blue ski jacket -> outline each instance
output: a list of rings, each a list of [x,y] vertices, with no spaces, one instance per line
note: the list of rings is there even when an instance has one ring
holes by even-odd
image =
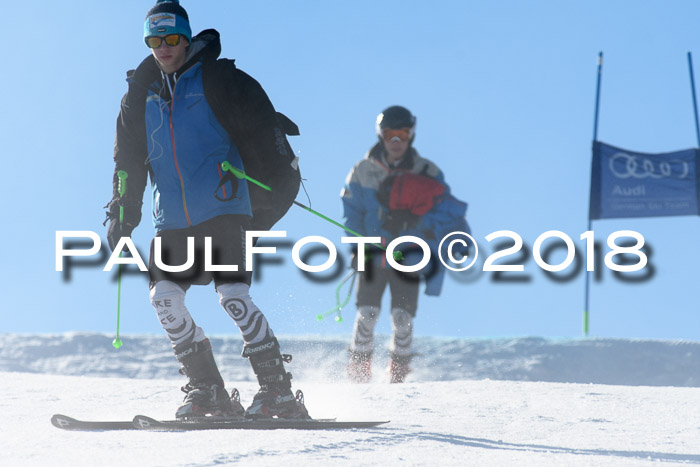
[[[221,165],[225,160],[240,170],[244,169],[238,149],[215,117],[204,95],[201,63],[197,62],[174,79],[174,83],[164,96],[149,89],[147,96],[145,115],[148,150],[148,159],[152,172],[153,210],[153,222],[156,230],[187,228],[223,214],[244,214],[252,217],[247,183],[233,183],[219,185],[229,173],[222,171]]]

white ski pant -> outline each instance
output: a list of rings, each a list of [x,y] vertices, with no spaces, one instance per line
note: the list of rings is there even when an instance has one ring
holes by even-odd
[[[203,330],[196,324],[185,304],[186,291],[174,282],[163,280],[155,283],[150,292],[150,302],[155,309],[160,323],[170,339],[173,346],[203,341],[206,337]],[[245,344],[255,344],[274,335],[265,317],[259,309],[252,301],[249,292],[249,285],[242,283],[229,283],[218,285],[217,290],[220,304],[237,325],[243,337]]]
[[[380,308],[372,306],[362,306],[358,308],[353,330],[353,336],[350,348],[353,352],[368,353],[372,353],[374,346],[374,332],[380,311]],[[399,356],[410,356],[413,330],[413,316],[406,311],[400,308],[393,308],[391,311],[393,334],[389,349],[392,354]]]

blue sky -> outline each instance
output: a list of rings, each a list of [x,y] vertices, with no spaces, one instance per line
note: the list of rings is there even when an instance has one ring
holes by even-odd
[[[686,56],[690,50],[700,62],[699,4],[695,2],[613,1],[560,2],[552,1],[339,2],[311,1],[228,2],[184,1],[194,32],[213,27],[221,33],[223,54],[262,83],[277,109],[295,120],[303,134],[290,140],[299,158],[312,208],[339,220],[342,215],[339,193],[348,172],[376,140],[373,121],[383,108],[398,103],[411,109],[418,117],[416,148],[442,168],[454,194],[469,203],[468,219],[485,255],[491,251],[484,237],[497,230],[515,230],[530,247],[545,230],[562,230],[575,240],[586,230],[597,54],[604,51],[599,140],[640,152],[664,152],[697,146]],[[56,230],[91,230],[105,236],[103,207],[111,197],[112,148],[119,101],[126,90],[125,71],[136,66],[148,53],[142,41],[142,21],[152,2],[127,0],[120,2],[12,2],[3,6],[5,35],[13,39],[4,50],[6,68],[0,79],[4,93],[0,130],[5,166],[0,192],[3,216],[1,281],[3,288],[1,332],[114,331],[116,317],[116,283],[97,266],[74,268],[70,282],[54,269]],[[695,217],[597,221],[592,225],[599,242],[616,230],[638,230],[652,247],[653,278],[638,284],[623,283],[606,268],[591,290],[591,336],[700,339],[697,295],[700,221]],[[581,337],[584,290],[582,273],[563,283],[548,278],[529,257],[524,264],[528,282],[496,282],[492,273],[447,276],[441,297],[420,297],[416,334],[464,337],[520,336]],[[342,324],[314,317],[334,307],[336,280],[325,283],[311,282],[293,265],[289,248],[279,250],[280,264],[264,265],[251,293],[278,334],[350,334],[354,308],[346,307]],[[160,332],[143,277],[130,275],[124,278],[122,292],[122,334]],[[220,307],[212,286],[192,289],[187,302],[197,321],[210,335],[238,332]],[[340,246],[342,231],[294,207],[275,229],[285,231],[292,242],[308,235],[323,235]],[[133,236],[145,255],[153,233],[146,199],[144,219]],[[385,309],[377,331],[388,334],[391,325]],[[310,202],[302,192],[297,200]]]

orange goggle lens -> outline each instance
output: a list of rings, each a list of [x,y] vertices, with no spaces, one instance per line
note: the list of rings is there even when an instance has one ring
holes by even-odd
[[[389,141],[395,137],[399,137],[403,141],[407,141],[410,137],[411,129],[407,127],[399,129],[394,129],[388,128],[382,129],[382,136],[385,141]]]
[[[145,39],[146,45],[150,48],[155,49],[160,47],[163,41],[163,39],[168,46],[177,46],[180,42],[181,34],[170,34],[166,36],[150,36]]]

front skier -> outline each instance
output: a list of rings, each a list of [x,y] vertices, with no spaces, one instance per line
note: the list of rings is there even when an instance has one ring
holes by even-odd
[[[175,0],[159,0],[147,14],[143,37],[152,54],[126,76],[130,87],[123,99],[117,125],[114,153],[115,166],[113,198],[109,205],[108,241],[113,251],[122,237],[129,237],[141,218],[142,197],[149,173],[153,192],[153,218],[156,234],[152,242],[149,264],[150,300],[172,345],[183,374],[188,378],[183,405],[177,409],[176,418],[190,418],[210,415],[243,416],[243,406],[228,397],[208,340],[185,306],[185,293],[191,285],[206,285],[214,281],[221,305],[240,329],[244,342],[243,356],[249,359],[261,387],[244,416],[251,418],[271,417],[308,418],[307,410],[291,391],[291,376],[283,366],[290,358],[281,354],[279,344],[264,315],[252,301],[249,292],[251,273],[245,271],[245,238],[247,230],[268,230],[287,211],[299,187],[299,173],[284,134],[299,134],[295,124],[276,111],[258,82],[235,67],[233,60],[218,59],[221,47],[218,32],[209,28],[192,38],[187,11]],[[223,162],[273,183],[276,193],[248,190],[248,185],[225,171]],[[194,238],[194,265],[182,271],[172,273],[172,267],[186,264],[190,256],[188,237]],[[205,271],[205,265],[238,265],[238,271]],[[119,172],[128,173],[127,193],[119,194]],[[205,243],[213,255],[205,259]]]

